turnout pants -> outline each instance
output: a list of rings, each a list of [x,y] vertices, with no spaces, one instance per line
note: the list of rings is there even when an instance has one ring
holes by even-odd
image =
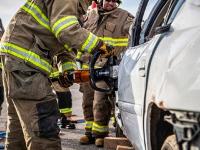
[[[72,112],[72,96],[70,90],[67,90],[69,91],[61,92],[56,91],[57,96],[58,98],[58,102],[60,113],[65,114],[71,114]]]
[[[8,109],[7,135],[6,139],[5,148],[7,150],[61,150],[61,144],[59,136],[59,129],[57,125],[57,121],[59,113],[57,104],[56,99],[56,95],[52,91],[48,78],[40,72],[28,66],[23,62],[14,59],[8,56],[3,56],[3,65],[4,63],[3,72],[3,76],[5,95],[7,103]]]
[[[72,112],[72,97],[71,92],[69,88],[65,88],[61,86],[60,85],[58,82],[59,81],[54,81],[52,84],[52,86],[55,91],[57,96],[59,109],[61,114],[65,114],[71,116]]]
[[[112,106],[112,102],[109,100],[110,94],[97,91],[94,91],[91,87],[89,83],[82,83],[81,86],[80,91],[84,92],[83,93],[83,102],[82,104],[84,116],[86,121],[86,125],[85,127],[86,131],[86,135],[90,133],[91,133],[96,137],[104,137],[108,135],[109,130],[108,125],[111,115]],[[105,88],[108,86],[103,82],[99,82],[98,81],[97,86],[101,88]]]
[[[4,92],[3,88],[2,75],[2,71],[0,68],[0,75],[1,73],[0,80],[0,115],[1,113],[2,105],[4,101]]]

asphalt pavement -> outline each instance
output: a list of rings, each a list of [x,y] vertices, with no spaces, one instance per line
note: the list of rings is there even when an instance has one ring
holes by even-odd
[[[88,145],[80,145],[79,143],[79,139],[83,134],[84,136],[84,123],[77,123],[76,125],[76,129],[72,130],[73,129],[61,129],[60,135],[62,143],[62,149],[65,150],[104,150],[104,148],[97,148],[94,144]],[[83,120],[82,103],[82,95],[79,91],[79,86],[78,84],[74,84],[70,89],[72,93],[73,113],[73,115],[75,115],[74,119],[81,120],[81,121]],[[4,102],[3,107],[4,108],[1,115],[0,116],[0,131],[5,131],[6,121],[6,105]],[[111,125],[110,131],[110,135],[113,136],[114,134],[114,129]],[[0,138],[0,143],[1,145],[2,141]]]
[[[84,136],[84,123],[77,123],[76,125],[76,129],[74,130],[67,129],[63,129],[61,130],[61,134],[60,136],[62,140],[62,146],[63,150],[104,150],[104,148],[97,148],[94,144],[88,145],[80,145],[79,143],[79,139],[83,134]],[[79,91],[79,86],[78,84],[74,84],[70,89],[72,93],[73,110],[73,114],[77,116],[73,118],[78,118],[76,119],[81,120],[83,119],[82,104],[82,95]],[[114,132],[114,128],[110,125],[110,135],[113,136]]]

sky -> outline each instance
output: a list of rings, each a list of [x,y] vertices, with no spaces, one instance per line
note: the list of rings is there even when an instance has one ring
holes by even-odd
[[[1,0],[0,9],[0,17],[2,20],[4,26],[5,28],[8,24],[10,20],[15,13],[20,7],[20,6],[24,4],[26,0]],[[135,16],[137,8],[139,4],[140,0],[122,0],[122,3],[120,7],[127,10],[133,14]]]

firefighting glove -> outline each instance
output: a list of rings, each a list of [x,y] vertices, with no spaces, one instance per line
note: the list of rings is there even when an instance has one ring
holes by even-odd
[[[73,74],[70,72],[64,72],[63,74],[59,75],[58,80],[59,84],[63,87],[67,88],[71,86],[72,84],[73,86]]]
[[[106,44],[102,41],[100,41],[99,46],[99,51],[101,52],[101,56],[102,58],[106,58],[110,56],[112,51],[113,51],[113,47],[107,44]]]

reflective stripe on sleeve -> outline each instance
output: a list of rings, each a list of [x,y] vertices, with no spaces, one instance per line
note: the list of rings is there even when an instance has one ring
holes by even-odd
[[[24,48],[23,48],[11,43],[1,43],[0,46],[0,52],[2,53],[6,53],[14,56],[23,60],[32,64],[45,71],[49,74],[50,74],[52,70],[52,66],[47,61],[43,59],[37,54]]]
[[[104,41],[106,43],[112,46],[117,47],[127,47],[128,45],[128,38],[119,38],[105,37],[100,37],[100,39]]]
[[[22,9],[26,12],[30,14],[38,23],[44,27],[49,30],[52,30],[50,29],[49,20],[39,7],[32,2],[26,2],[24,6],[21,7],[21,9]]]
[[[71,49],[66,43],[64,46],[67,50],[67,51],[71,52],[72,51],[72,47]]]
[[[83,53],[79,51],[78,50],[76,57],[76,59],[81,59],[81,57]]]
[[[72,108],[66,108],[62,109],[58,109],[60,110],[60,113],[65,113],[63,114],[67,113],[71,113],[72,112]]]
[[[77,66],[76,68],[76,63],[74,62],[65,62],[61,65],[60,65],[58,69],[60,70],[58,71],[63,73],[65,71],[72,70],[76,70]]]
[[[62,30],[71,26],[75,24],[78,24],[79,23],[76,17],[74,16],[66,16],[68,17],[64,17],[60,19],[52,26],[52,30],[56,37],[58,37],[58,35]]]
[[[82,69],[89,69],[89,64],[84,64],[86,63],[82,64]]]
[[[90,32],[88,37],[82,46],[81,51],[85,51],[89,53],[91,53],[91,52],[94,48],[96,45],[98,41],[98,37],[91,33]]]
[[[56,72],[52,72],[49,77],[52,78],[58,78],[60,74],[60,72],[58,71],[54,71]]]
[[[109,132],[109,130],[108,126],[104,126],[98,125],[98,124],[94,122],[93,124],[92,131],[100,132],[101,133],[105,133]]]

